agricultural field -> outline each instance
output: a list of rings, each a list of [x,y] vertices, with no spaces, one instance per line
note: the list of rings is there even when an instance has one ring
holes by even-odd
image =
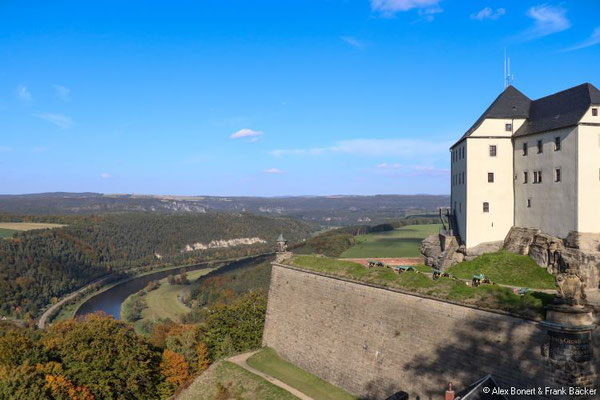
[[[62,227],[65,226],[61,224],[45,223],[17,222],[0,222],[0,238],[5,238],[12,237],[16,233],[21,231],[25,231],[39,229],[49,229]]]
[[[372,233],[355,237],[356,244],[345,251],[341,254],[341,258],[387,258],[420,257],[420,244],[423,239],[428,236],[439,231],[440,224],[427,224],[425,225],[410,225],[399,228],[392,231]]]
[[[332,385],[325,381],[284,360],[272,349],[267,347],[250,357],[247,362],[250,367],[274,377],[290,386],[315,399],[332,400],[354,400],[356,398],[342,389]]]

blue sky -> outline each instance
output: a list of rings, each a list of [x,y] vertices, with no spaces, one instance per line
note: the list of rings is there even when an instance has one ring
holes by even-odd
[[[457,0],[194,1],[144,2],[0,1],[0,193],[25,193],[51,191],[81,191],[199,195],[265,195],[415,193],[449,193],[449,148],[503,89],[503,54],[506,47],[511,57],[515,86],[534,99],[588,81],[600,87],[600,2],[594,0],[572,2]]]

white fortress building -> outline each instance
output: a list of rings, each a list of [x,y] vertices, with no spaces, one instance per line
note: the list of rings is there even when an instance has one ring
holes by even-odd
[[[533,101],[512,86],[507,87],[463,136],[451,148],[451,205],[454,233],[468,250],[482,243],[502,241],[513,226],[536,228],[548,234],[565,239],[570,232],[600,235],[600,90],[588,83],[580,85]]]

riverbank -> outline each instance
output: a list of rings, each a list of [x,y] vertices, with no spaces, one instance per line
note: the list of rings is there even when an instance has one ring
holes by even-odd
[[[186,273],[188,283],[184,284],[170,283],[168,277],[154,282],[151,287],[147,287],[131,295],[122,303],[121,310],[121,315],[123,320],[133,323],[135,329],[138,334],[147,334],[149,333],[145,327],[161,320],[170,320],[176,322],[180,322],[181,316],[192,310],[182,301],[188,294],[191,288],[190,284],[218,268],[206,268],[208,269],[194,270]],[[143,304],[140,308],[140,302]]]
[[[207,261],[202,263],[185,265],[171,266],[141,272],[123,279],[109,283],[87,294],[75,302],[70,304],[65,304],[83,293],[94,285],[99,285],[98,280],[67,295],[57,303],[48,308],[40,317],[37,324],[38,328],[44,329],[47,324],[53,322],[72,318],[77,315],[82,306],[93,298],[102,294],[120,285],[125,284],[141,277],[162,273],[169,271],[184,269],[198,269],[202,267],[220,267],[235,262],[252,259],[268,255],[273,253],[266,253],[239,258]],[[106,282],[110,276],[101,277],[102,282]]]

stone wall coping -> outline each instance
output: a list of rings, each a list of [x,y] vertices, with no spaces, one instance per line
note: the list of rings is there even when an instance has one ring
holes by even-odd
[[[519,315],[513,314],[504,310],[492,309],[458,302],[447,299],[440,299],[440,298],[397,288],[390,287],[353,279],[349,278],[332,275],[296,266],[295,266],[273,262],[272,265],[315,275],[345,282],[356,284],[406,295],[430,300],[476,310],[510,317],[531,322],[537,325],[541,328],[543,320],[539,320]]]

